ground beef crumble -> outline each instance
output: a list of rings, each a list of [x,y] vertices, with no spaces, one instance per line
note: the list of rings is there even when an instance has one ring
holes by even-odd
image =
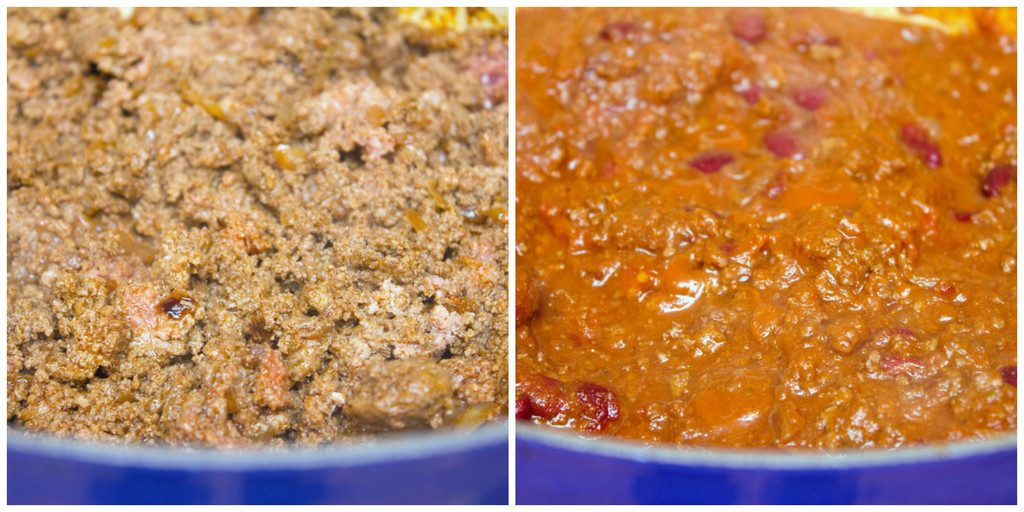
[[[399,429],[475,424],[507,411],[507,116],[506,33],[474,29],[454,37],[401,22],[394,11],[373,9],[186,9],[137,9],[127,17],[112,9],[13,9],[8,11],[8,426],[106,440],[226,446],[346,441]]]

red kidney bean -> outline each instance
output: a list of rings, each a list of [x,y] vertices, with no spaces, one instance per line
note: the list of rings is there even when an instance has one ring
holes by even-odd
[[[828,94],[823,88],[815,86],[801,87],[793,91],[792,96],[796,103],[805,109],[813,111],[818,109],[824,105],[828,98]]]
[[[763,40],[767,34],[767,23],[762,13],[754,11],[740,11],[731,17],[731,26],[733,35],[739,39],[751,44],[756,44]]]
[[[517,396],[515,402],[515,411],[517,420],[527,420],[533,418],[533,410],[531,402],[526,396]]]
[[[583,382],[576,385],[575,390],[576,399],[583,415],[590,423],[586,426],[591,430],[603,430],[611,422],[618,418],[619,409],[615,394],[606,387],[596,384]]]
[[[1016,167],[1009,165],[1000,165],[993,168],[986,176],[982,185],[982,193],[987,197],[993,197],[999,194],[1000,190],[1005,186],[1016,179]]]
[[[954,210],[953,215],[958,222],[967,223],[971,222],[973,217],[973,213],[968,211]]]
[[[999,370],[1001,374],[1004,382],[1015,387],[1017,386],[1017,365],[1010,365],[1004,367]]]
[[[628,35],[639,31],[639,27],[635,23],[619,21],[621,22],[612,22],[602,28],[599,33],[600,38],[607,41],[612,41],[624,39]]]
[[[880,364],[883,371],[892,376],[904,375],[913,378],[919,378],[924,375],[925,365],[924,361],[919,358],[912,356],[905,356],[893,353],[889,353],[882,357]]]
[[[767,149],[779,158],[787,158],[796,154],[798,150],[798,141],[791,135],[783,131],[773,131],[766,134],[762,140]]]
[[[757,84],[751,84],[746,90],[742,92],[742,95],[749,105],[756,105],[760,99],[761,91],[761,87]]]
[[[710,151],[698,155],[688,162],[690,167],[704,174],[711,174],[719,172],[724,166],[732,162],[734,158],[731,154],[717,151]]]
[[[922,161],[931,168],[939,168],[942,164],[942,158],[940,150],[937,144],[923,127],[915,123],[904,123],[900,129],[900,136],[904,143],[915,152]]]
[[[567,409],[569,404],[561,382],[556,379],[542,375],[530,375],[525,377],[520,386],[530,404],[530,411],[532,416],[547,419],[553,418]]]

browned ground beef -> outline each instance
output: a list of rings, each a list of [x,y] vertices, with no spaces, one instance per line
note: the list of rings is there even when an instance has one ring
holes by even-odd
[[[507,199],[507,41],[502,32],[439,33],[401,22],[394,11],[365,9],[139,9],[125,19],[116,10],[16,9],[8,10],[8,425],[81,437],[229,446],[342,441],[391,430],[432,427],[498,417],[507,407],[507,230],[504,207]]]

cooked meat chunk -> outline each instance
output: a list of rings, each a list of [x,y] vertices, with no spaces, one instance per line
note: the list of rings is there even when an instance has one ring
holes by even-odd
[[[366,375],[355,388],[348,409],[350,414],[370,424],[396,429],[439,423],[438,413],[445,407],[445,402],[451,399],[453,387],[451,373],[432,360],[407,359],[374,363],[367,368]]]

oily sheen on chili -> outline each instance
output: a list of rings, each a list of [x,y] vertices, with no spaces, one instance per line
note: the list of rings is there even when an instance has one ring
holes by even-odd
[[[516,415],[519,420],[654,443],[799,448],[888,447],[985,437],[1016,429],[1016,39],[985,24],[970,36],[826,9],[527,9],[519,11],[517,52]]]

